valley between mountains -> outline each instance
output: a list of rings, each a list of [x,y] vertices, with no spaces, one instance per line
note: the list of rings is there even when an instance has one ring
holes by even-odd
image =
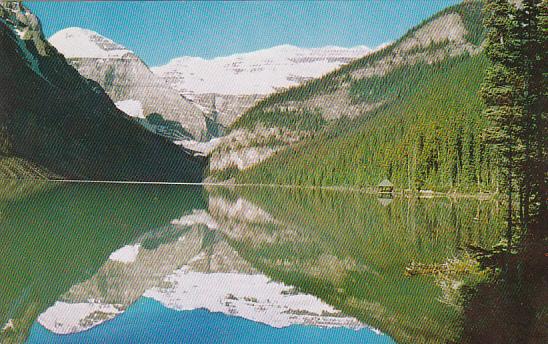
[[[497,189],[493,154],[480,137],[487,122],[480,116],[483,106],[478,93],[487,62],[483,52],[484,33],[480,1],[466,1],[442,11],[421,23],[396,41],[372,49],[366,46],[309,48],[283,45],[252,52],[210,59],[186,56],[174,59],[162,66],[149,66],[131,50],[96,32],[78,27],[66,28],[45,39],[37,16],[19,3],[4,3],[0,8],[2,75],[2,101],[0,105],[0,175],[4,177],[168,181],[197,181],[325,186],[372,187],[385,178],[392,180],[398,189],[416,189],[486,191]]]
[[[0,343],[169,342],[182,337],[196,343],[296,342],[301,343],[543,343],[548,336],[546,203],[547,175],[546,108],[546,0],[479,0],[325,2],[221,2],[149,1],[29,2],[0,0]]]

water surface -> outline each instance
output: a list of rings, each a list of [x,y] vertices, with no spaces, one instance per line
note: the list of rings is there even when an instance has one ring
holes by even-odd
[[[261,341],[344,342],[439,342],[455,340],[461,332],[461,312],[432,276],[405,277],[404,270],[411,262],[440,263],[458,254],[460,248],[470,244],[488,248],[499,240],[500,216],[496,202],[467,199],[434,198],[430,199],[378,199],[376,195],[353,192],[267,188],[204,188],[197,186],[24,183],[3,184],[0,202],[0,245],[3,261],[0,267],[0,337],[4,342],[99,341],[103,338],[119,342],[138,341],[169,342],[175,338],[184,338],[188,343],[252,341],[259,337]]]
[[[178,311],[170,309],[151,299],[142,298],[121,315],[113,320],[90,330],[71,335],[56,335],[37,323],[34,323],[28,343],[35,343],[168,343],[172,342],[197,343],[304,343],[394,343],[389,337],[381,335],[369,330],[350,331],[344,328],[323,329],[318,327],[293,325],[279,329],[263,324],[232,316],[228,316],[222,313],[212,313],[202,309],[191,311]]]

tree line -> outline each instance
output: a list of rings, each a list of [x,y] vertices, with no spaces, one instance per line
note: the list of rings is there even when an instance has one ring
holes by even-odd
[[[486,141],[497,149],[499,158],[498,163],[502,172],[507,199],[507,236],[510,247],[515,226],[518,225],[526,232],[545,235],[547,227],[541,222],[546,219],[547,138],[546,133],[546,111],[548,107],[546,89],[548,60],[546,59],[548,22],[548,2],[544,0],[523,0],[517,3],[506,0],[488,0],[484,8],[485,25],[487,29],[486,53],[492,64],[487,70],[480,93],[486,105],[485,115],[491,122],[485,133]]]

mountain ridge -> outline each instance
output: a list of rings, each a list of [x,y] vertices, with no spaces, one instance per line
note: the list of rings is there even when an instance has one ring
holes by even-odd
[[[322,77],[274,94],[262,100],[236,120],[230,128],[229,139],[217,144],[211,153],[210,170],[212,180],[228,180],[245,183],[285,184],[320,186],[341,185],[363,187],[374,187],[383,179],[390,178],[399,189],[472,190],[493,190],[497,188],[493,161],[495,157],[481,139],[483,129],[488,123],[481,115],[482,103],[477,94],[487,62],[482,52],[485,33],[482,24],[482,1],[467,1],[441,11],[416,26],[388,47],[346,65]]]
[[[280,88],[298,84],[288,78],[294,75],[296,80],[317,77],[355,59],[370,54],[374,50],[365,46],[359,46],[348,48],[329,46],[314,48],[303,48],[287,44],[243,53],[239,53],[207,59],[199,57],[185,56],[172,59],[165,65],[150,68],[154,73],[170,81],[177,90],[187,94],[197,93],[201,94],[214,93],[229,95],[268,94]],[[212,80],[226,80],[228,75],[239,78],[244,72],[255,72],[252,82],[237,82],[224,85],[220,85]],[[196,75],[197,79],[190,78],[197,73],[199,68],[215,69],[209,75],[200,74]],[[313,66],[313,62],[323,62],[325,64]],[[276,74],[259,73],[276,70]],[[228,74],[219,76],[220,71]],[[190,69],[186,73],[180,69]],[[227,70],[226,67],[233,67]],[[186,81],[187,77],[190,81]]]
[[[191,153],[144,129],[139,124],[117,108],[104,91],[96,82],[82,77],[44,38],[38,18],[18,2],[1,2],[0,7],[0,109],[0,161],[3,171],[5,162],[8,171],[16,171],[16,177],[109,180],[156,181],[182,181],[193,182],[202,181],[204,161],[193,157]]]
[[[225,127],[232,125],[242,114],[262,99],[278,90],[297,85],[332,71],[342,65],[362,56],[369,54],[375,50],[364,46],[346,48],[331,46],[316,48],[302,48],[291,45],[282,45],[249,52],[235,54],[208,59],[186,56],[173,59],[165,65],[151,68],[154,73],[164,79],[175,89],[186,98],[201,106],[208,111],[218,113],[218,119],[220,124]]]
[[[78,27],[70,27],[59,31],[47,39],[57,50],[67,58],[122,58],[127,54],[134,54],[134,52],[127,49],[121,45],[101,35],[94,31]]]
[[[160,114],[167,120],[179,122],[183,129],[182,134],[196,140],[205,140],[208,136],[205,115],[204,111],[169,86],[165,81],[153,74],[146,63],[130,50],[110,39],[105,37],[94,31],[77,27],[60,30],[49,38],[50,43],[60,51],[71,65],[76,68],[81,75],[100,84],[114,102],[125,102],[130,101],[139,102],[143,110],[143,117],[153,114]]]

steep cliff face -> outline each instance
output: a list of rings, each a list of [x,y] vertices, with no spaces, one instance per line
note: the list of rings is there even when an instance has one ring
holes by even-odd
[[[240,95],[212,93],[190,94],[181,93],[184,97],[192,101],[196,105],[202,108],[204,112],[211,114],[216,112],[218,114],[216,122],[225,129],[232,125],[237,119],[241,115],[267,96],[259,94]]]
[[[201,109],[183,97],[162,79],[153,74],[145,63],[131,51],[107,38],[102,36],[95,32],[80,28],[69,28],[58,32],[49,38],[49,42],[66,58],[68,62],[78,70],[81,75],[97,82],[102,86],[114,102],[135,101],[141,104],[144,116],[154,113],[160,114],[166,119],[179,122],[192,138],[200,140],[207,137],[207,131],[204,113]]]
[[[0,165],[6,160],[21,167],[18,161],[29,162],[32,168],[23,168],[29,171],[34,169],[64,178],[115,180],[166,181],[201,181],[203,162],[164,139],[145,130],[134,120],[118,109],[99,85],[93,81],[83,78],[43,37],[38,18],[18,2],[5,2],[0,5]],[[42,172],[34,175],[41,176],[47,174]]]

